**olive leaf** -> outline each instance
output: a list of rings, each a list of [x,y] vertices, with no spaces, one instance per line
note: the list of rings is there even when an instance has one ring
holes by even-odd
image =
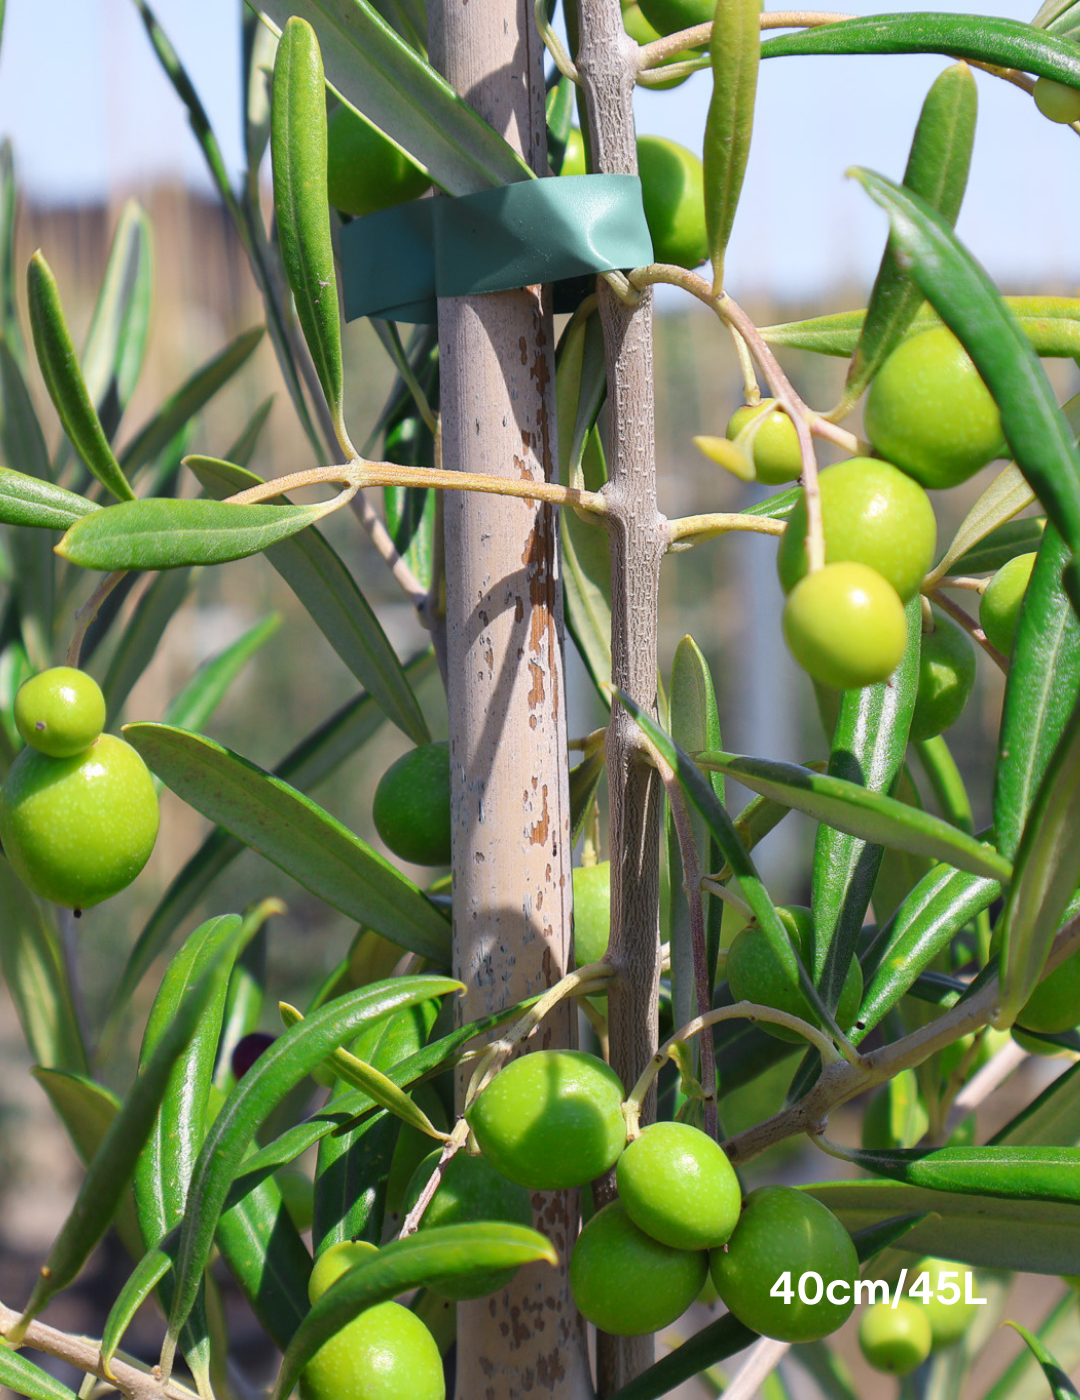
[[[760,50],[760,0],[725,0],[716,7],[710,46],[713,87],[706,120],[703,154],[706,223],[713,273],[713,295],[723,292],[724,259],[743,182],[752,134]]]

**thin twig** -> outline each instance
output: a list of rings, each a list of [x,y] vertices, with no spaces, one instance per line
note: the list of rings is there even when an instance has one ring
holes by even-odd
[[[777,536],[784,534],[785,522],[771,517],[734,513],[713,513],[679,518],[668,522],[669,551],[676,552],[708,539],[731,532],[751,532]]]
[[[985,633],[968,613],[938,588],[931,589],[928,596],[960,626],[983,650],[994,662],[1004,674],[1008,675],[1010,667],[1008,659],[991,644]]]
[[[790,1349],[791,1343],[762,1336],[752,1347],[744,1362],[723,1392],[724,1400],[749,1400],[758,1393],[764,1382]]]
[[[75,626],[66,652],[65,665],[74,668],[78,668],[83,644],[88,630],[95,620],[104,601],[125,576],[127,571],[119,570],[106,575],[98,584],[89,598],[75,613]]]
[[[441,1183],[443,1173],[448,1163],[467,1142],[469,1131],[469,1124],[462,1117],[443,1146],[441,1154],[416,1203],[406,1216],[397,1237],[402,1239],[416,1232],[429,1205]]]

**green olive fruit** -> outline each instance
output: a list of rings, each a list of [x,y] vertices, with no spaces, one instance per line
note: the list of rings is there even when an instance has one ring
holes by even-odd
[[[0,794],[0,840],[16,874],[34,893],[65,907],[82,911],[116,894],[134,880],[148,860],[156,839],[159,821],[158,800],[150,773],[138,753],[118,737],[103,733],[87,751],[69,758],[53,758],[27,746],[12,764]]]
[[[1039,111],[1050,120],[1056,123],[1067,124],[1080,120],[1080,91],[1075,87],[1063,84],[1039,75],[1036,79],[1032,96]]]
[[[610,935],[610,863],[605,861],[592,866],[576,867],[573,872],[574,929],[574,963],[579,967],[602,961],[606,952]]]
[[[775,1008],[799,1017],[816,1026],[820,1024],[810,1008],[802,991],[789,985],[765,933],[760,928],[747,926],[735,937],[729,950],[726,968],[731,994],[736,1001],[749,1001]],[[811,911],[803,906],[781,907],[777,911],[804,965],[811,965],[813,928]],[[858,962],[854,959],[846,975],[837,1011],[837,1020],[842,1029],[848,1029],[858,1013],[863,991],[863,979]],[[760,1027],[775,1038],[804,1045],[804,1038],[788,1028],[762,1021]]]
[[[107,717],[104,697],[96,681],[86,673],[71,667],[63,666],[46,670],[30,678],[21,685],[14,700],[14,716],[17,729],[26,743],[44,754],[57,758],[67,758],[82,753],[92,745],[102,732]]]
[[[1043,1034],[1060,1034],[1073,1029],[1080,1023],[1080,953],[1074,953],[1040,981],[1015,1019],[1019,1028]]]
[[[796,661],[815,680],[839,690],[855,688],[886,681],[900,663],[906,646],[907,626],[903,605],[893,586],[865,564],[855,562],[832,563],[800,580],[788,596],[782,619],[785,640]]]
[[[578,176],[587,174],[585,147],[582,134],[579,128],[570,128],[566,143],[562,165],[559,173],[564,176]]]
[[[626,1125],[622,1112],[623,1087],[614,1071],[595,1056],[572,1050],[538,1050],[512,1061],[482,1090],[465,1115],[485,1157],[502,1175],[532,1190],[568,1189],[586,1184],[612,1167],[626,1144]]]
[[[318,1350],[302,1373],[300,1385],[302,1400],[445,1400],[445,1379],[440,1351],[428,1328],[414,1313],[396,1302],[385,1302],[362,1311]],[[309,1295],[314,1303],[347,1270],[369,1259],[375,1247],[363,1242],[344,1242],[330,1247],[317,1258],[309,1283]]]
[[[929,1320],[932,1333],[931,1350],[936,1352],[959,1341],[979,1315],[979,1304],[965,1301],[969,1296],[976,1297],[975,1278],[971,1269],[965,1265],[938,1258],[928,1257],[921,1260],[909,1273],[909,1287],[924,1271],[930,1275],[930,1301],[923,1304]],[[958,1302],[945,1301],[953,1295],[956,1289]]]
[[[711,0],[639,0],[639,8],[652,27],[662,36],[714,20],[715,6]]]
[[[656,136],[641,136],[637,142],[639,173],[642,184],[644,211],[652,239],[655,262],[680,266],[688,269],[698,266],[709,254],[709,245],[705,218],[703,168],[700,159],[688,149],[668,139]]]
[[[814,1341],[838,1329],[853,1310],[853,1286],[859,1272],[858,1257],[850,1236],[833,1213],[807,1193],[785,1186],[764,1186],[752,1191],[745,1200],[740,1220],[725,1249],[711,1251],[711,1273],[718,1292],[732,1314],[747,1327],[778,1340],[794,1342]],[[834,1284],[833,1297],[847,1301],[831,1301],[827,1293]],[[811,1275],[816,1275],[822,1285],[819,1298],[817,1283]]]
[[[936,543],[936,518],[926,491],[891,463],[858,456],[823,470],[819,477],[826,564],[856,561],[872,568],[891,585],[904,603],[916,595],[932,562]],[[807,572],[807,514],[805,497],[801,497],[790,515],[778,548],[777,565],[781,586],[787,594]]]
[[[405,1197],[415,1171],[430,1153],[432,1141],[430,1136],[411,1124],[402,1122],[387,1178],[385,1208],[389,1214],[398,1215],[403,1214]],[[411,1087],[409,1094],[414,1103],[423,1111],[434,1126],[444,1131],[449,1127],[446,1110],[438,1093],[430,1082]]]
[[[908,1299],[900,1299],[894,1305],[886,1302],[877,1302],[868,1307],[861,1319],[858,1333],[860,1347],[867,1362],[876,1369],[893,1375],[907,1375],[925,1361],[931,1350],[932,1336],[930,1322],[925,1308]]]
[[[934,631],[922,634],[916,699],[909,736],[920,741],[942,733],[954,724],[964,709],[974,684],[976,667],[974,649],[966,633],[954,623],[934,610]]]
[[[594,1215],[579,1235],[571,1257],[569,1272],[571,1290],[580,1313],[604,1332],[621,1336],[642,1335],[663,1329],[683,1314],[700,1293],[708,1271],[707,1253],[670,1248],[639,1229],[632,1221],[622,1200],[614,1200]]]
[[[1033,553],[1025,553],[1008,560],[991,578],[981,597],[979,611],[980,626],[991,644],[1008,659],[1011,653],[1020,610],[1037,556]]]
[[[406,753],[387,769],[378,783],[373,802],[373,818],[378,833],[389,849],[402,859],[418,865],[445,865],[451,859],[450,758],[448,741],[436,741],[418,747]]]
[[[1040,1039],[1034,1035],[1014,1026],[1011,1032],[1012,1039],[1023,1049],[1029,1053],[1045,1058],[1076,1059],[1076,1053],[1067,1046],[1059,1045]]]
[[[446,1165],[439,1185],[420,1222],[419,1229],[478,1221],[503,1221],[528,1227],[534,1223],[529,1192],[500,1174],[485,1158],[459,1151]],[[486,1296],[505,1287],[517,1272],[516,1267],[428,1284],[433,1290],[448,1298],[460,1300]],[[407,1214],[415,1206],[441,1155],[441,1149],[435,1149],[418,1165],[406,1190],[402,1213]]]
[[[753,457],[757,480],[766,484],[780,484],[797,480],[802,471],[802,460],[797,431],[790,417],[783,410],[775,409],[767,415],[753,438]],[[734,439],[752,416],[760,413],[762,406],[776,402],[765,399],[759,406],[744,405],[735,411],[726,428],[726,437]]]
[[[651,1124],[625,1148],[615,1167],[619,1196],[634,1224],[653,1238],[675,1249],[706,1250],[726,1243],[738,1221],[741,1203],[741,1189],[736,1173],[723,1149],[709,1135],[686,1123],[668,1121]]]
[[[917,1078],[913,1070],[906,1069],[899,1072],[872,1097],[863,1117],[861,1140],[863,1148],[869,1150],[888,1150],[912,1148],[929,1129],[928,1115],[919,1095]]]
[[[344,103],[337,107],[329,119],[327,131],[328,154],[327,171],[327,188],[329,203],[342,212],[354,216],[364,216],[390,206],[417,199],[431,186],[428,174],[385,134]]]
[[[925,330],[901,342],[881,366],[870,387],[865,410],[865,430],[877,452],[928,488],[947,488],[961,483],[1006,451],[999,410],[964,348],[945,326]]]

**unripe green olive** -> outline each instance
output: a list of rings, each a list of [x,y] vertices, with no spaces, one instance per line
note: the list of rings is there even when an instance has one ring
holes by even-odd
[[[30,678],[19,688],[14,701],[14,717],[18,731],[27,744],[47,755],[58,758],[72,757],[87,750],[101,734],[106,720],[106,707],[104,697],[96,681],[86,673],[71,667],[63,666],[48,669]]]
[[[662,36],[714,20],[715,6],[711,0],[639,0],[640,9],[652,27]]]
[[[440,1352],[428,1328],[413,1312],[392,1300],[364,1310],[321,1347],[304,1369],[300,1384],[302,1400],[445,1400],[445,1380]],[[374,1246],[361,1242],[345,1242],[330,1247],[318,1257],[309,1282],[309,1295],[313,1303],[349,1269],[366,1261],[374,1251]]]
[[[954,1344],[962,1338],[979,1314],[979,1304],[965,1302],[968,1295],[975,1296],[973,1271],[965,1265],[939,1258],[928,1257],[921,1260],[909,1273],[909,1278],[916,1278],[925,1271],[930,1275],[931,1301],[923,1305],[928,1316],[932,1333],[932,1351],[937,1351]],[[943,1292],[951,1293],[950,1283],[959,1290],[959,1301],[950,1304],[940,1296]],[[943,1272],[950,1276],[946,1279],[940,1278]]]
[[[1077,88],[1054,81],[1043,76],[1036,77],[1032,95],[1036,105],[1040,112],[1051,121],[1061,124],[1068,124],[1080,120],[1080,92]]]
[[[449,863],[451,856],[450,771],[449,743],[437,741],[411,749],[388,768],[378,783],[373,801],[373,819],[378,833],[389,849],[403,860],[422,865],[443,865]]]
[[[465,1115],[484,1155],[502,1175],[532,1190],[556,1190],[582,1186],[612,1168],[626,1143],[626,1124],[622,1112],[623,1087],[614,1071],[595,1056],[572,1050],[541,1050],[519,1057],[500,1071],[471,1104]]]
[[[674,1322],[694,1301],[702,1289],[708,1269],[707,1253],[670,1248],[642,1231],[633,1223],[622,1200],[614,1200],[594,1215],[579,1235],[571,1257],[569,1273],[571,1289],[578,1308],[584,1317],[609,1334],[625,1336],[652,1333]]]
[[[890,463],[857,456],[823,470],[819,477],[822,519],[825,541],[825,563],[852,562],[864,563],[891,584],[903,603],[915,596],[933,560],[936,542],[936,519],[927,493],[909,476]],[[778,548],[777,565],[782,587],[788,594],[806,573],[807,510],[804,495],[792,510]]]
[[[672,264],[689,269],[698,266],[709,254],[709,245],[705,216],[703,170],[701,160],[684,146],[662,137],[646,135],[637,139],[637,151],[645,214],[653,244],[654,259],[657,263]]]
[[[1060,1034],[1073,1029],[1080,1023],[1080,953],[1074,953],[1040,981],[1017,1016],[1017,1027],[1042,1034]]]
[[[858,1257],[850,1236],[834,1214],[809,1194],[786,1186],[765,1186],[752,1191],[745,1200],[740,1220],[725,1249],[711,1251],[711,1272],[719,1295],[733,1314],[750,1329],[782,1341],[803,1342],[819,1339],[840,1327],[853,1310],[853,1284],[858,1275]],[[820,1278],[822,1288],[819,1302],[804,1302],[798,1291],[802,1279],[814,1273]],[[772,1291],[787,1271],[793,1293],[789,1301]],[[847,1302],[831,1302],[828,1297],[829,1285],[840,1284],[833,1296],[846,1298]],[[815,1296],[818,1285],[808,1279],[805,1296]]]
[[[908,1299],[900,1299],[894,1303],[876,1302],[867,1309],[860,1322],[859,1331],[860,1348],[867,1362],[876,1369],[893,1375],[907,1375],[925,1361],[930,1352],[932,1340],[931,1324],[925,1308]]]
[[[69,758],[52,758],[28,746],[15,759],[0,792],[0,840],[16,874],[32,891],[58,904],[76,910],[86,909],[120,892],[140,873],[153,848],[159,827],[158,800],[150,774],[138,753],[118,737],[103,733],[88,750]]]
[[[764,418],[753,439],[753,457],[757,480],[766,484],[780,484],[797,480],[802,471],[802,460],[797,431],[790,417],[783,410],[775,409]],[[757,406],[744,405],[735,411],[726,428],[726,436],[733,440],[752,417],[759,414],[764,406],[775,403],[775,400],[765,400]]]
[[[958,339],[944,326],[927,329],[903,341],[884,362],[870,386],[865,409],[865,430],[877,452],[928,488],[947,488],[963,482],[1006,450],[998,407]]]
[[[573,871],[574,927],[574,965],[580,967],[604,960],[610,936],[610,863],[606,861],[590,866],[575,867]]]
[[[419,1229],[478,1221],[503,1221],[528,1227],[534,1223],[529,1191],[503,1177],[485,1158],[460,1151],[446,1164],[439,1185],[420,1222]],[[428,1285],[444,1297],[460,1300],[482,1297],[504,1288],[516,1274],[516,1266]],[[402,1213],[406,1215],[412,1210],[430,1178],[441,1155],[441,1149],[435,1149],[418,1165],[406,1190]]]
[[[1020,611],[1036,558],[1036,553],[1025,553],[1008,560],[991,578],[981,597],[979,611],[980,626],[991,644],[1006,657],[1010,656]]]
[[[661,34],[645,16],[639,4],[623,4],[622,16],[623,26],[627,34],[640,45],[646,45],[660,38]],[[654,91],[667,90],[678,86],[687,80],[688,74],[665,81],[649,85]],[[677,53],[664,60],[661,67],[686,60],[691,57],[694,51]]]
[[[953,725],[964,709],[974,684],[976,667],[974,649],[968,637],[954,622],[934,611],[934,631],[922,634],[917,692],[910,730],[911,738],[921,740],[940,734]]]
[[[791,986],[783,974],[779,962],[765,933],[760,928],[747,926],[735,937],[729,950],[726,968],[732,998],[769,1006],[799,1017],[816,1026],[820,1024],[810,1008],[802,991]],[[781,907],[777,911],[804,965],[809,967],[812,955],[813,924],[811,911],[803,906]],[[853,960],[846,975],[836,1014],[841,1029],[848,1029],[857,1014],[863,993],[863,979],[857,960]],[[794,1043],[806,1043],[798,1033],[785,1027],[762,1021],[760,1027],[774,1037]]]
[[[742,1192],[736,1173],[723,1149],[704,1132],[686,1123],[666,1121],[650,1124],[623,1152],[617,1161],[616,1174],[619,1196],[633,1222],[651,1237],[675,1249],[704,1250],[724,1244],[738,1222]]]
[[[354,110],[343,104],[335,109],[328,121],[327,193],[330,205],[349,215],[364,216],[387,207],[419,198],[431,186],[430,176],[387,136]]]
[[[802,578],[789,593],[782,617],[783,634],[794,659],[816,680],[839,691],[886,681],[900,663],[906,646],[907,626],[903,605],[894,588],[870,567],[857,561],[830,564]]]

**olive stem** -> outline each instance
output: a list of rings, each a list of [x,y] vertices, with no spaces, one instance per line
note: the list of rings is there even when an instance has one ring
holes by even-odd
[[[935,587],[929,591],[928,596],[963,628],[963,629],[983,650],[1006,676],[1009,672],[1009,661],[992,644],[987,638],[985,633],[969,614],[939,589]]]
[[[666,792],[678,842],[683,872],[683,890],[689,912],[696,1006],[700,1015],[708,1011],[711,1004],[701,866],[684,795],[673,769],[657,752],[654,759]],[[715,1141],[719,1137],[716,1092],[716,1063],[714,1042],[710,1034],[699,1041],[700,1077],[703,1088],[704,1131]]]
[[[75,613],[75,626],[66,652],[65,663],[68,667],[78,669],[82,647],[87,631],[95,620],[104,601],[125,576],[127,571],[119,570],[108,574],[100,581],[88,599]]]
[[[945,575],[935,581],[935,588],[949,588],[976,591],[981,595],[986,589],[990,579],[965,576]]]
[[[66,1333],[36,1320],[25,1327],[18,1344],[69,1363],[80,1371],[116,1386],[131,1400],[199,1400],[194,1392],[173,1380],[164,1381],[158,1367],[147,1367],[122,1353],[117,1353],[106,1367],[101,1359],[101,1341]],[[17,1312],[0,1303],[0,1336],[6,1337],[20,1317]]]
[[[623,1105],[623,1110],[628,1126],[628,1139],[640,1136],[639,1120],[642,1103],[653,1081],[663,1067],[677,1043],[687,1041],[705,1029],[731,1019],[745,1019],[752,1022],[765,1021],[794,1031],[809,1041],[819,1052],[826,1068],[843,1065],[843,1059],[830,1039],[820,1030],[798,1017],[775,1008],[747,1001],[741,1001],[732,1005],[715,1009],[688,1022],[659,1047],[634,1086]]]
[[[737,328],[729,323],[727,328],[731,336],[742,373],[744,398],[748,405],[755,406],[760,403],[761,395],[756,375],[754,360],[746,341]]]
[[[394,364],[403,383],[408,390],[419,416],[433,436],[438,432],[438,416],[434,411],[409,362],[395,322],[385,322],[378,318],[372,318],[371,323],[376,333]]]
[[[467,1141],[469,1133],[469,1125],[462,1116],[444,1143],[438,1160],[416,1203],[406,1216],[399,1231],[398,1238],[402,1239],[416,1232],[426,1211],[438,1189],[446,1166]]]
[[[710,21],[678,31],[641,46],[641,64],[644,71],[653,68],[675,53],[702,47],[710,43],[714,24]],[[780,28],[809,28],[850,19],[854,15],[832,12],[810,12],[791,11],[781,12],[761,13],[759,29],[766,30]]]
[[[745,918],[748,924],[755,918],[751,906],[718,878],[706,874],[701,881],[702,888],[739,911]]]
[[[736,1166],[750,1160],[778,1142],[802,1132],[823,1131],[831,1110],[895,1076],[902,1069],[916,1067],[937,1051],[994,1021],[999,1012],[1000,988],[999,977],[993,977],[977,992],[965,998],[932,1022],[897,1041],[860,1056],[857,1063],[827,1063],[816,1083],[803,1097],[764,1122],[737,1134],[722,1145]],[[1057,932],[1043,972],[1046,976],[1080,948],[1080,915],[1066,922]]]
[[[581,85],[577,68],[563,46],[559,37],[548,22],[546,0],[534,0],[534,18],[538,31],[548,53],[559,72],[576,84]]]
[[[668,552],[678,552],[690,548],[695,544],[727,533],[739,531],[778,536],[784,534],[785,522],[770,517],[735,513],[712,513],[685,517],[670,521],[667,528],[668,540]]]

